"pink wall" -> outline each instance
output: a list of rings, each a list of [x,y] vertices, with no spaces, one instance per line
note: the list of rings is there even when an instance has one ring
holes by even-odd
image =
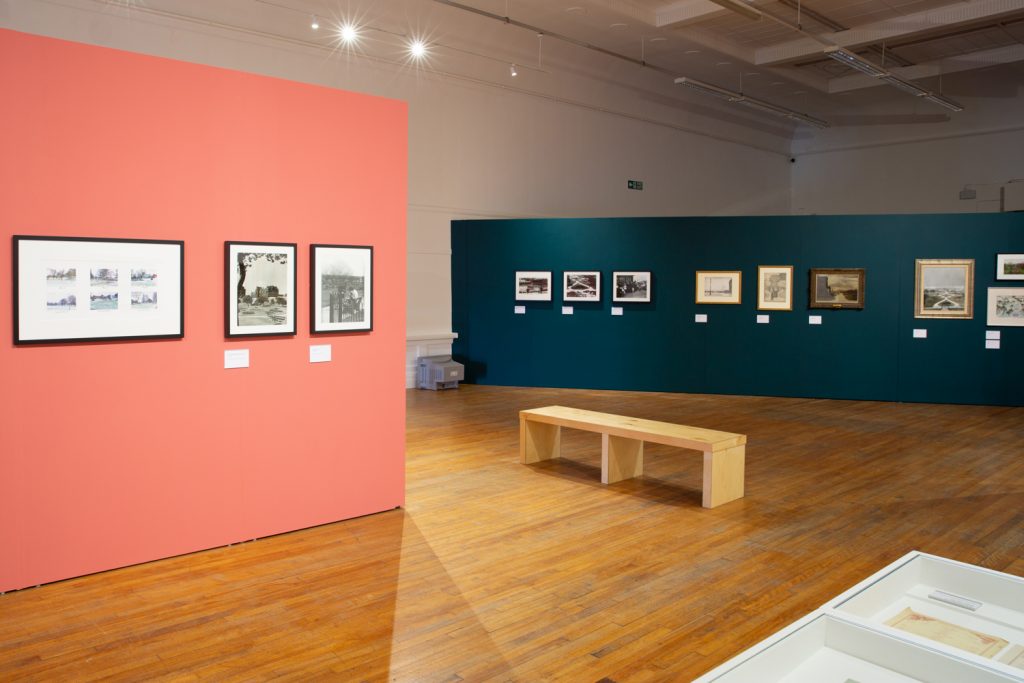
[[[71,235],[185,240],[186,331],[184,340],[13,347],[11,290],[0,293],[0,592],[393,508],[404,502],[404,393],[407,107],[401,102],[0,30],[0,282],[11,283],[11,234]],[[297,336],[230,341],[223,337],[224,240],[298,242]],[[366,334],[309,336],[309,243],[373,244],[375,260],[374,332]],[[223,370],[223,351],[230,348],[250,348],[252,368]],[[333,363],[308,364],[309,343],[332,343]]]

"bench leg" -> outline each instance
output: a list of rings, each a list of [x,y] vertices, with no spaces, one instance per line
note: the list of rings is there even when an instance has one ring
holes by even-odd
[[[559,457],[560,453],[560,426],[527,420],[520,417],[520,449],[521,459],[524,464],[528,464]]]
[[[603,484],[610,484],[626,479],[641,476],[643,468],[643,441],[610,435],[605,433],[602,437],[602,459],[601,478]]]
[[[713,452],[704,452],[703,481],[703,492],[702,507],[711,508],[744,497],[745,445],[739,445],[734,447]]]

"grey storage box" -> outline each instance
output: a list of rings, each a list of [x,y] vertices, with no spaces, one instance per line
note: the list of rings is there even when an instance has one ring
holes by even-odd
[[[432,390],[458,388],[458,382],[464,379],[464,365],[452,360],[451,355],[438,355],[418,358],[418,388]]]

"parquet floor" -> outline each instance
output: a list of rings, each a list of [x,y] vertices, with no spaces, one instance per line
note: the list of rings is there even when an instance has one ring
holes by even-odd
[[[408,495],[404,509],[7,594],[0,598],[0,680],[96,680],[576,681],[687,681],[790,622],[913,548],[1024,576],[1024,409],[693,395],[463,386],[457,392],[408,392]],[[700,507],[701,455],[657,446],[645,448],[645,477],[605,487],[599,484],[600,437],[564,430],[562,460],[528,466],[518,463],[518,410],[554,403],[748,434],[746,498],[710,511]]]

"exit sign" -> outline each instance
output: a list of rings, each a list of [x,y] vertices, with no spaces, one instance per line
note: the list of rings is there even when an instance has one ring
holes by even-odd
[[[644,185],[643,181],[639,180],[628,180],[627,185],[629,190],[635,190],[642,191]]]

